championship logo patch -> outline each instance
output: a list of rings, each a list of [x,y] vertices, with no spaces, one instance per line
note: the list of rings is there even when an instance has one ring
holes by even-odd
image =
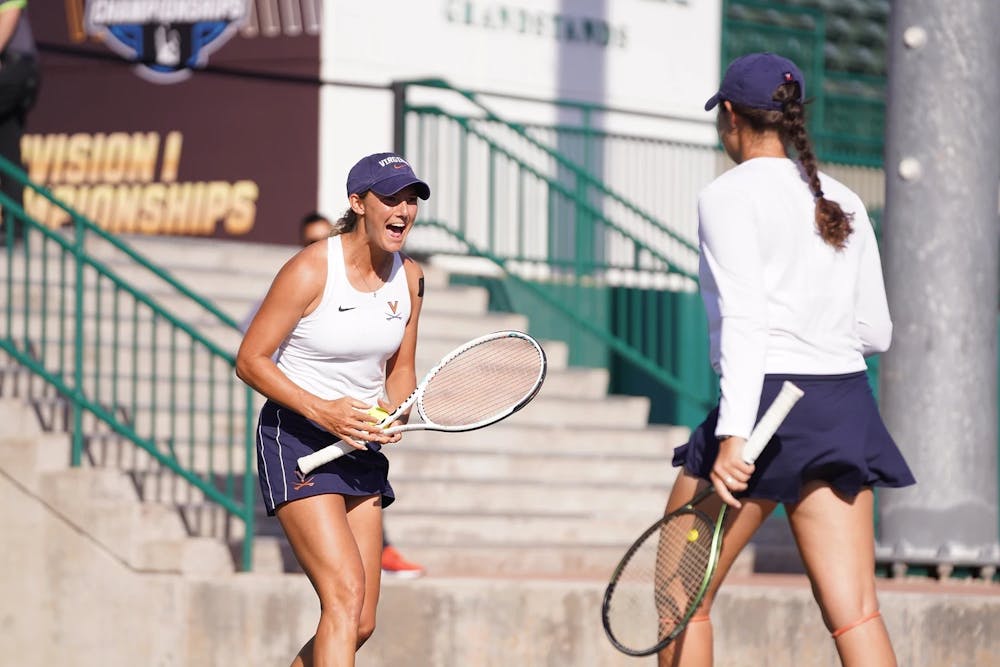
[[[84,16],[86,34],[101,38],[112,50],[126,58],[137,61],[137,69],[140,76],[156,83],[174,83],[190,77],[191,69],[206,64],[208,56],[222,46],[246,20],[248,15],[248,2],[244,0],[86,0]]]

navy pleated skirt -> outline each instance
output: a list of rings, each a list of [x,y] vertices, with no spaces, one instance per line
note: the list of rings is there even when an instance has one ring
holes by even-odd
[[[377,444],[366,451],[353,451],[304,475],[298,470],[297,459],[335,442],[339,439],[297,413],[268,400],[261,409],[257,432],[258,476],[267,515],[274,515],[275,509],[285,502],[316,495],[332,493],[350,496],[381,495],[383,509],[394,501],[394,493],[388,481],[389,462]]]
[[[756,469],[741,497],[767,499],[794,504],[800,499],[802,486],[809,481],[823,480],[842,493],[852,497],[866,486],[902,487],[914,484],[915,480],[901,453],[883,423],[865,372],[841,375],[767,375],[764,380],[758,418],[773,400],[785,379],[794,383],[805,392],[756,462]],[[689,441],[674,450],[673,464],[700,478],[708,479],[719,448],[715,434],[718,412],[716,407],[692,433]]]

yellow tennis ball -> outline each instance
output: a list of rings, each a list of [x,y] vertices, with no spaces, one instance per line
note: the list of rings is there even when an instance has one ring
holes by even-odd
[[[689,542],[694,542],[698,540],[699,534],[698,529],[692,529],[687,533],[687,538]]]
[[[374,418],[375,421],[372,423],[379,423],[390,414],[379,406],[376,405],[370,408],[367,412],[368,415]]]

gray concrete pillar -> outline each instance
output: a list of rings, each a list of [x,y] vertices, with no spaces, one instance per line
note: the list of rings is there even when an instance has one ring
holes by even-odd
[[[881,363],[881,398],[884,417],[918,479],[917,486],[880,493],[880,546],[907,562],[998,562],[998,427],[997,422],[998,186],[1000,174],[1000,3],[993,0],[911,0],[893,2],[890,21],[885,164],[887,196],[883,252],[888,295],[894,323],[893,345]]]

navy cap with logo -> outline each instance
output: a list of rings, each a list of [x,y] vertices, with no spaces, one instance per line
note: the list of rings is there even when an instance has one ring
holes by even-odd
[[[395,153],[377,153],[362,158],[350,170],[347,180],[347,194],[361,194],[370,190],[380,195],[387,196],[392,195],[411,185],[416,185],[417,196],[426,201],[430,196],[430,187],[417,177],[407,161]]]
[[[805,85],[801,71],[792,61],[774,53],[764,52],[744,55],[731,62],[726,71],[719,89],[705,104],[705,111],[710,110],[724,100],[746,107],[767,110],[781,110],[781,103],[774,100],[773,95],[781,83],[794,82],[799,84],[800,100],[804,98]]]

